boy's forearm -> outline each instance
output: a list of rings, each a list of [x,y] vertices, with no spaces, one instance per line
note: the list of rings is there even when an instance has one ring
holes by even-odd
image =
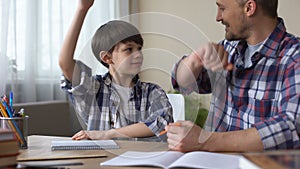
[[[85,10],[78,8],[66,36],[64,41],[63,42],[59,58],[59,64],[62,70],[65,77],[70,81],[72,81],[72,77],[75,64],[75,60],[73,58],[77,42],[85,17],[88,11],[87,9]]]
[[[132,137],[130,138],[139,137],[149,137],[154,135],[154,133],[143,123],[137,123],[125,127],[117,128],[119,129],[114,129],[110,131],[110,136],[111,138],[124,137]]]

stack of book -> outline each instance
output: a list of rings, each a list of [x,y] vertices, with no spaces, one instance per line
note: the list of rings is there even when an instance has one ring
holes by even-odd
[[[11,130],[5,129],[1,129],[0,127],[0,168],[5,167],[12,166],[16,166],[17,164],[17,156],[19,153],[19,144],[17,140],[13,131]]]

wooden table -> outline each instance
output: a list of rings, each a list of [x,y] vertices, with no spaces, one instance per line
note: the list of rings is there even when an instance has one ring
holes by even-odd
[[[25,150],[21,150],[21,153],[18,157],[18,159],[28,159],[40,157],[44,157],[67,156],[74,155],[78,156],[93,155],[105,155],[105,156],[93,158],[80,158],[74,159],[52,160],[28,161],[21,161],[17,164],[34,165],[46,165],[66,163],[82,163],[82,165],[69,165],[64,167],[72,169],[87,168],[87,169],[108,168],[133,168],[131,167],[118,167],[100,166],[100,163],[110,159],[119,155],[127,151],[164,151],[168,150],[167,143],[163,142],[136,141],[134,139],[130,140],[115,140],[120,147],[120,149],[100,150],[71,150],[55,151],[51,151],[50,146],[52,140],[56,140],[71,139],[71,138],[64,137],[46,136],[33,135],[28,137],[29,147]],[[277,169],[288,168],[284,167],[275,161],[268,157],[268,155],[285,155],[291,157],[292,155],[296,155],[300,157],[300,150],[281,150],[279,151],[270,151],[262,153],[243,153],[243,155],[259,166],[263,168],[270,169]],[[134,169],[146,168],[153,169],[153,167],[134,167]],[[300,158],[296,159],[295,157],[294,162],[298,162],[300,168]],[[298,164],[294,165],[297,167]]]
[[[65,137],[45,136],[41,136],[33,135],[28,137],[28,149],[22,150],[20,156],[19,154],[18,159],[29,159],[39,157],[44,157],[67,156],[74,155],[83,156],[88,154],[97,155],[101,155],[105,154],[105,157],[93,158],[70,159],[56,160],[29,161],[18,162],[18,164],[37,165],[57,164],[64,163],[71,163],[80,162],[84,165],[64,166],[67,168],[76,169],[83,168],[87,169],[106,168],[121,168],[119,167],[114,167],[100,166],[100,163],[117,156],[125,152],[130,150],[135,151],[163,151],[168,150],[167,143],[161,142],[134,141],[130,140],[115,140],[120,147],[120,149],[100,150],[71,150],[55,151],[51,151],[50,146],[52,140],[56,140],[71,139]],[[133,168],[131,167],[120,167],[123,168]],[[148,168],[146,167],[140,167],[143,168]],[[150,168],[154,167],[147,167]]]

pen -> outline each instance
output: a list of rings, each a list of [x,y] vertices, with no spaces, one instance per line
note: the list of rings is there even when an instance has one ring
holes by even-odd
[[[2,100],[1,104],[2,102],[2,105],[4,105],[9,116],[9,117],[13,117],[13,113],[12,115],[10,108],[7,103],[7,102]]]
[[[4,96],[1,96],[1,100],[3,103],[2,102],[3,106],[5,106],[5,108],[10,110],[11,113],[12,111],[11,112],[12,108],[10,106],[8,98],[7,99],[6,95],[2,95]],[[7,105],[5,105],[5,104],[6,104]]]
[[[4,96],[1,96],[2,101],[6,101],[4,102],[8,103],[8,99],[7,99],[6,95],[2,95]]]
[[[167,125],[169,126],[181,126],[181,124],[179,123],[174,123],[172,124]],[[160,136],[168,132],[166,131],[168,130],[164,130],[160,132],[159,135]]]
[[[66,162],[64,163],[55,163],[51,164],[53,163],[39,164],[35,165],[35,164],[30,165],[29,163],[29,165],[23,164],[20,165],[23,167],[33,167],[42,168],[46,167],[44,168],[49,167],[57,167],[61,169],[65,167],[58,167],[61,166],[72,166],[79,165],[83,165],[83,163],[81,162]]]
[[[17,125],[15,121],[13,120],[8,120],[8,122],[11,127],[11,128],[15,133],[17,138],[22,144],[26,143],[26,141]],[[5,111],[5,107],[4,107],[3,103],[5,103],[3,100],[0,104],[0,108],[4,116],[4,117],[9,118],[11,118],[7,111]]]
[[[3,106],[1,102],[0,104],[0,110],[3,117],[7,117],[6,111],[4,105]]]
[[[9,103],[10,107],[12,113],[13,111],[13,92],[11,90],[10,95]]]

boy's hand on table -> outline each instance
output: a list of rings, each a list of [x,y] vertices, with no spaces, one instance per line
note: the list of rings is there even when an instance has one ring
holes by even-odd
[[[111,139],[110,134],[108,134],[112,131],[108,130],[105,131],[95,130],[90,131],[82,130],[72,136],[72,139],[75,140],[89,139],[94,140],[106,140]]]

